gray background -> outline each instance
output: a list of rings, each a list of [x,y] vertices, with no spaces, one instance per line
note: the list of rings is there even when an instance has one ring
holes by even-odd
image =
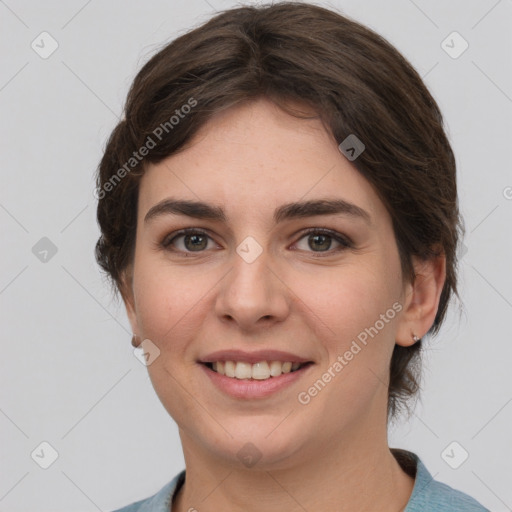
[[[0,1],[0,30],[2,65],[0,69],[1,167],[0,216],[3,248],[0,281],[2,355],[0,359],[1,511],[107,511],[152,494],[184,467],[177,429],[154,394],[145,368],[132,353],[131,332],[122,306],[113,300],[92,254],[99,233],[95,218],[93,175],[107,137],[117,121],[129,85],[137,69],[165,42],[207,19],[214,11],[236,5],[227,0],[148,1],[9,1]],[[440,334],[426,345],[423,397],[410,421],[390,429],[390,445],[416,451],[436,478],[471,494],[493,511],[512,510],[511,372],[512,258],[512,176],[509,157],[512,129],[512,1],[340,0],[327,4],[368,25],[392,42],[418,69],[442,109],[458,163],[460,197],[467,228],[460,275],[463,311],[456,305]],[[453,59],[440,44],[455,30],[470,44],[468,50]],[[45,60],[30,47],[33,40],[40,46],[43,30],[58,42],[58,49]],[[39,465],[51,462],[51,449],[41,443],[48,442],[59,456],[46,470]],[[43,237],[50,239],[58,252],[41,253],[49,243]],[[456,469],[451,468],[464,458],[465,450],[470,457]],[[460,49],[461,40],[454,40],[452,52]],[[47,38],[43,48],[51,48]]]

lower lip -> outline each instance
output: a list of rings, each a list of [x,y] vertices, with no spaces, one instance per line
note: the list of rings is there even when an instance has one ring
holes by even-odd
[[[204,364],[199,364],[216,387],[225,393],[235,398],[246,399],[255,399],[267,397],[291,385],[299,379],[308,371],[312,364],[308,365],[293,372],[282,374],[277,377],[271,377],[265,380],[247,379],[240,379],[228,377],[215,372]]]

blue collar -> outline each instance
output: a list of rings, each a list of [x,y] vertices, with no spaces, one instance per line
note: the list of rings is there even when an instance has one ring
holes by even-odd
[[[490,512],[472,498],[465,494],[435,480],[416,454],[403,450],[391,450],[404,470],[416,479],[411,496],[404,512]],[[157,493],[153,496],[127,506],[113,512],[172,512],[171,505],[173,498],[185,481],[185,469],[179,473]]]

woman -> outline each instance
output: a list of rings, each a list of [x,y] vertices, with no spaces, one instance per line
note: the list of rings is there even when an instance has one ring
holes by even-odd
[[[98,261],[122,295],[133,331],[132,345],[143,348],[151,381],[164,407],[178,424],[187,468],[153,496],[126,507],[121,511],[315,511],[486,511],[470,497],[434,480],[415,454],[387,447],[387,424],[418,391],[418,358],[423,337],[437,333],[456,287],[456,249],[461,226],[457,199],[455,162],[438,107],[413,67],[386,41],[368,29],[332,11],[303,3],[281,3],[265,7],[243,7],[226,11],[166,46],[140,70],[128,95],[124,118],[112,133],[98,171],[98,219],[102,232],[96,248]]]

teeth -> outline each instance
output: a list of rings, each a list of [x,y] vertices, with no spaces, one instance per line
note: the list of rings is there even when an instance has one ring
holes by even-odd
[[[224,364],[225,375],[229,377],[235,377],[235,363],[232,361],[226,361]]]
[[[238,379],[250,379],[252,376],[252,365],[249,363],[241,362],[237,362],[235,369],[235,377]]]
[[[268,361],[262,361],[255,364],[251,364],[246,362],[222,361],[212,363],[212,369],[219,374],[238,379],[246,379],[265,380],[271,377],[277,377],[284,373],[289,373],[300,368],[301,363],[297,363],[276,361],[266,362]]]
[[[282,363],[278,361],[272,361],[270,365],[270,374],[273,378],[274,377],[281,375],[282,371]]]
[[[262,380],[264,380],[270,378],[270,369],[268,363],[265,361],[252,365],[252,375],[251,375],[253,379]]]

